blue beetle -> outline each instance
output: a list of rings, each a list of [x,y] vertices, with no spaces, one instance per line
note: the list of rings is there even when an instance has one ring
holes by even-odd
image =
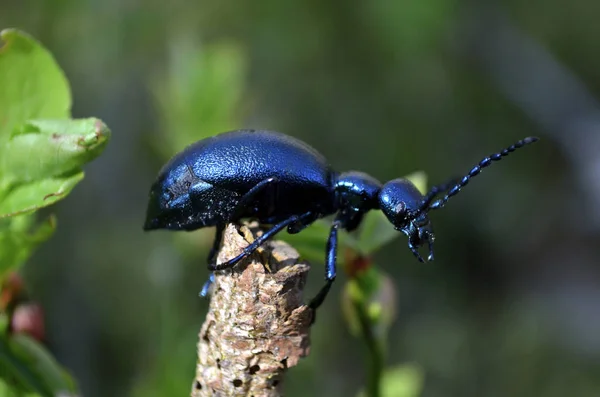
[[[280,133],[261,130],[238,130],[225,133],[196,142],[175,156],[163,167],[151,188],[144,229],[192,230],[216,225],[216,236],[208,257],[209,270],[216,271],[230,268],[251,254],[262,244],[284,229],[293,234],[299,232],[319,218],[335,214],[326,247],[325,284],[308,305],[314,310],[322,304],[336,276],[336,256],[338,229],[353,231],[359,226],[365,213],[374,209],[381,209],[395,228],[408,236],[408,247],[420,262],[424,261],[417,249],[424,244],[428,245],[428,260],[433,260],[434,235],[428,215],[429,210],[441,208],[485,167],[527,144],[537,141],[536,137],[528,137],[499,152],[484,158],[463,177],[434,187],[424,197],[410,181],[402,178],[392,180],[384,184],[364,173],[355,171],[340,173],[335,172],[320,153],[302,141]],[[262,224],[273,226],[236,256],[223,263],[214,263],[226,224],[239,221],[244,218],[255,218]],[[200,294],[205,296],[214,277],[213,273]],[[440,200],[435,198],[446,192]]]

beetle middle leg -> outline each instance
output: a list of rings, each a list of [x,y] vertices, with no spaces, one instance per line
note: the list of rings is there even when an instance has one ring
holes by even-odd
[[[301,222],[306,219],[313,217],[313,212],[311,211],[299,216],[297,215],[293,215],[277,224],[260,236],[253,242],[246,247],[244,249],[239,255],[221,264],[213,263],[209,264],[209,270],[215,271],[218,270],[222,270],[230,268],[234,266],[240,261],[253,253],[263,244],[289,225],[299,221]]]

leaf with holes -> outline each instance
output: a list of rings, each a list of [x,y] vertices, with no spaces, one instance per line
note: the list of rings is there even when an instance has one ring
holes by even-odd
[[[58,177],[78,171],[82,165],[96,158],[104,149],[110,137],[110,131],[103,122],[95,118],[71,120],[30,120],[23,124],[19,130],[14,132],[10,138],[0,150],[0,173],[6,186],[40,180],[46,178]]]

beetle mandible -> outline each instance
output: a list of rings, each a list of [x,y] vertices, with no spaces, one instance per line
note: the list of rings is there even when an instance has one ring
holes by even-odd
[[[525,138],[499,152],[486,157],[471,169],[464,177],[433,187],[424,196],[408,179],[398,178],[384,184],[364,173],[355,171],[336,173],[328,164],[323,156],[304,142],[278,132],[259,130],[238,130],[225,133],[196,142],[177,154],[163,167],[151,188],[144,229],[192,230],[216,225],[215,239],[208,256],[209,268],[212,272],[230,268],[251,254],[262,244],[284,229],[291,233],[298,233],[319,218],[335,214],[326,247],[325,284],[308,305],[313,309],[319,307],[325,299],[336,276],[336,254],[339,228],[351,232],[359,226],[366,212],[380,208],[395,228],[408,236],[408,247],[419,261],[424,262],[418,250],[424,244],[428,245],[428,261],[434,260],[434,234],[428,215],[429,211],[441,208],[479,173],[493,162],[526,145],[538,141],[535,137]],[[223,263],[214,263],[226,224],[239,221],[244,218],[252,218],[272,227],[250,244],[237,256]],[[211,272],[211,276],[200,294],[206,296],[215,274]]]

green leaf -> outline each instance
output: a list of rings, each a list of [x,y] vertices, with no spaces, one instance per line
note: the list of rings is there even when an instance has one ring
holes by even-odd
[[[424,380],[424,376],[421,370],[417,367],[413,365],[402,365],[386,370],[382,378],[381,391],[381,397],[418,397],[422,392]],[[366,393],[362,390],[357,397],[366,397]]]
[[[353,245],[360,254],[367,255],[372,254],[386,244],[402,234],[396,230],[383,213],[382,211],[371,211],[366,214],[361,225],[361,226],[355,235],[350,235],[353,241]]]
[[[6,43],[0,49],[0,105],[0,148],[8,139],[15,129],[27,120],[37,118],[68,118],[70,114],[71,96],[69,85],[62,71],[51,54],[28,34],[14,29],[7,29],[0,32],[0,38]]]
[[[0,336],[0,373],[5,381],[9,381],[13,389],[18,389],[22,390],[33,391],[43,396],[52,396],[52,390],[48,387],[43,382],[29,367],[27,361],[15,353],[10,345],[9,340],[4,336]]]
[[[98,119],[69,120],[71,101],[70,87],[62,71],[50,53],[29,35],[14,29],[8,29],[0,33],[5,44],[0,50],[0,133],[0,218],[28,213],[47,206],[63,198],[82,178],[81,166],[98,156],[105,147],[110,135],[108,128]]]
[[[35,217],[32,215],[22,215],[9,218],[0,219],[0,281],[11,271],[26,261],[36,247],[42,242],[47,240],[53,233],[56,227],[56,219],[52,216],[48,217],[45,221],[34,227]]]
[[[110,136],[110,131],[103,122],[95,118],[72,120],[31,120],[22,125],[19,131],[15,131],[9,140],[0,150],[0,176],[3,180],[3,185],[8,186],[15,182],[22,183],[63,175],[80,169],[82,165],[96,158],[104,149]]]
[[[62,177],[44,179],[19,186],[11,190],[0,203],[0,219],[7,217],[29,213],[50,205],[64,198],[84,176],[83,171],[76,174]]]
[[[163,130],[170,132],[165,137],[167,144],[157,145],[156,150],[166,158],[193,142],[215,134],[233,129],[239,124],[237,113],[242,99],[247,65],[245,54],[237,43],[229,41],[222,41],[203,46],[189,40],[190,35],[184,32],[182,36],[176,40],[171,40],[170,57],[166,75],[153,84],[156,99],[162,116]]]
[[[43,396],[70,395],[74,394],[75,390],[74,382],[50,355],[45,348],[33,339],[25,335],[13,335],[8,337],[0,335],[0,374],[6,379],[15,380],[12,382],[29,391],[37,393]]]
[[[52,204],[66,196],[83,177],[82,166],[99,155],[107,144],[110,132],[104,123],[95,118],[70,120],[71,95],[69,85],[62,71],[51,54],[33,38],[25,33],[14,29],[8,29],[0,32],[4,44],[0,50],[0,277],[8,270],[13,269],[27,259],[34,248],[52,234],[56,223],[51,218],[38,228],[32,229],[34,219],[25,215]]]
[[[15,385],[12,385],[0,378],[0,397],[38,397],[41,395],[34,393],[30,393]]]
[[[407,179],[411,181],[424,196],[427,192],[427,176],[425,172],[421,171],[416,171],[404,177]]]

